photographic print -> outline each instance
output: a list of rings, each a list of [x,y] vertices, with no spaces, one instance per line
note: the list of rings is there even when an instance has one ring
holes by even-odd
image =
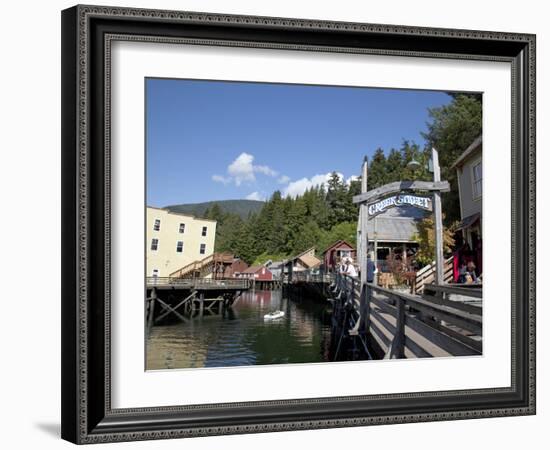
[[[396,25],[79,5],[62,11],[62,305],[61,310],[62,438],[80,444],[527,415],[536,414],[535,289],[535,158],[536,38],[533,34]]]
[[[145,296],[146,370],[155,370],[437,357],[482,356],[482,198],[483,190],[482,149],[482,95],[477,93],[182,79],[146,78],[145,83],[146,114]]]

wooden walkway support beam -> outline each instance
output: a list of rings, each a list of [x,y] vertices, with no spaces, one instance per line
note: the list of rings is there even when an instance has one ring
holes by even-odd
[[[155,320],[159,321],[163,319],[163,318],[179,309],[182,305],[186,305],[188,301],[192,301],[192,299],[196,296],[197,292],[198,291],[193,291],[192,293],[181,301],[174,307],[170,307],[170,308],[171,309],[166,311]]]

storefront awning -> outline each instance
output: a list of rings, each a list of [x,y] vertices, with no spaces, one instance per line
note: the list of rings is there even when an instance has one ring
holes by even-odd
[[[475,214],[468,216],[462,220],[457,228],[457,230],[466,229],[474,225],[480,218],[480,213],[475,213]]]

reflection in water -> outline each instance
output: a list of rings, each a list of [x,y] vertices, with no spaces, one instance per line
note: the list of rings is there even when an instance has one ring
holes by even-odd
[[[305,299],[296,301],[283,298],[282,291],[247,291],[222,315],[215,314],[196,317],[187,322],[153,327],[147,345],[147,369],[159,369],[232,366],[316,362],[328,361],[330,342],[330,317],[326,310],[327,306]],[[265,322],[263,315],[278,309],[285,311],[285,317]]]

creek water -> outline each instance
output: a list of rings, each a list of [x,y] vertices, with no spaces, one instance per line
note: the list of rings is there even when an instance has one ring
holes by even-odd
[[[147,343],[147,370],[207,367],[218,367],[277,364],[323,362],[331,360],[331,318],[328,308],[328,303],[315,302],[309,299],[291,299],[283,295],[281,290],[265,291],[246,291],[232,306],[221,314],[208,314],[191,318],[188,322],[154,326],[151,330]],[[276,310],[285,311],[284,317],[273,320],[265,320],[263,315]]]

